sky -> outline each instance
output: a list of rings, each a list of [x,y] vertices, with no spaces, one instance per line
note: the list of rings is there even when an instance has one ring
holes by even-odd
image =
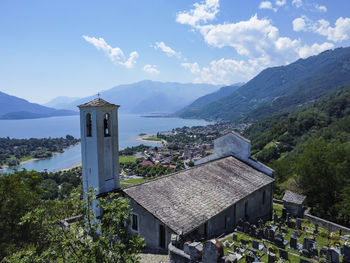
[[[206,0],[202,1],[180,0],[73,0],[0,0],[0,91],[38,103],[44,103],[57,96],[83,97],[109,89],[117,85],[132,83],[147,79],[157,81],[186,83],[191,82],[224,85],[248,81],[262,70],[268,67],[284,65],[299,59],[318,54],[324,50],[350,46],[350,0],[275,0],[271,1],[239,0]]]

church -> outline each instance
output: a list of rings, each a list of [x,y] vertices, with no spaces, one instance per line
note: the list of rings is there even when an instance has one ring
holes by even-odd
[[[117,191],[130,200],[131,212],[130,232],[138,234],[145,239],[147,247],[166,251],[172,234],[176,234],[187,240],[195,240],[208,239],[232,232],[241,218],[252,223],[256,222],[260,219],[267,220],[271,219],[273,208],[273,170],[250,157],[250,141],[235,133],[228,134],[214,141],[214,153],[196,162],[194,167],[121,189],[120,187],[118,145],[118,106],[98,98],[79,106],[80,114],[83,184],[84,193],[91,187],[96,188],[98,195],[104,195],[113,191]],[[100,215],[101,211],[95,207],[95,215]]]

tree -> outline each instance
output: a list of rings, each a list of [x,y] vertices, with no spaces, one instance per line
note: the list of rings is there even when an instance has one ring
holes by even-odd
[[[22,224],[30,224],[32,233],[37,239],[25,249],[15,254],[5,261],[10,262],[102,262],[116,262],[125,263],[138,261],[137,255],[141,250],[144,245],[144,241],[137,235],[132,235],[128,228],[130,220],[130,214],[129,201],[115,194],[110,194],[106,197],[97,199],[92,189],[86,195],[86,199],[81,199],[80,194],[76,192],[72,194],[70,199],[65,201],[51,200],[43,200],[39,206],[34,210],[27,213],[22,219]],[[61,220],[71,215],[82,215],[80,220],[67,226]],[[93,205],[98,199],[98,207],[102,209],[103,213],[99,221],[95,219],[93,211]]]
[[[307,202],[313,209],[313,213],[319,216],[335,220],[340,216],[337,207],[337,203],[341,202],[343,189],[346,184],[346,180],[349,180],[350,160],[350,144],[342,144],[337,141],[327,142],[321,138],[310,141],[310,142],[305,145],[304,151],[296,158],[295,165],[295,170],[297,177],[297,181],[303,190],[307,197]]]
[[[29,172],[24,170],[22,171],[16,171],[11,174],[5,174],[0,176],[0,246],[0,261],[4,257],[18,250],[31,240],[31,236],[29,233],[30,226],[26,223],[20,224],[21,218],[23,216],[28,212],[34,209],[40,201],[43,195],[43,192],[39,186],[42,180],[38,173],[33,171]]]

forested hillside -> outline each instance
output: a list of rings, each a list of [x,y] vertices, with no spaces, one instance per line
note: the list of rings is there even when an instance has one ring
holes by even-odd
[[[313,56],[306,59],[300,59],[290,65],[265,69],[259,74],[251,80],[228,96],[215,101],[200,108],[200,110],[189,112],[181,112],[180,117],[186,117],[225,120],[240,120],[248,117],[251,120],[258,120],[280,111],[289,109],[292,107],[309,102],[318,98],[328,91],[350,82],[350,47],[326,51],[316,56]]]
[[[311,104],[300,107],[296,107],[289,113],[281,113],[273,115],[254,124],[245,131],[245,135],[252,140],[252,154],[259,160],[274,168],[276,181],[275,190],[276,195],[281,195],[286,188],[294,189],[307,195],[307,204],[312,207],[315,214],[346,225],[350,225],[350,102],[350,83],[330,92]]]
[[[239,88],[239,87],[243,85],[238,83],[230,86],[225,86],[221,88],[217,91],[203,96],[197,99],[192,103],[175,114],[177,115],[181,115],[181,117],[185,118],[190,117],[202,108],[207,105],[217,100],[227,96],[231,94]]]

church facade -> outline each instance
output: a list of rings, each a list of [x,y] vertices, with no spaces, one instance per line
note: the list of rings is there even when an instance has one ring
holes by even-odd
[[[199,161],[194,167],[148,181],[143,183],[120,189],[119,177],[118,142],[118,107],[99,98],[79,106],[80,112],[82,151],[83,183],[85,192],[89,187],[97,188],[97,194],[103,194],[113,191],[118,191],[124,196],[130,199],[131,213],[130,232],[137,233],[146,240],[147,247],[152,248],[166,250],[172,234],[180,235],[183,239],[194,240],[217,237],[225,233],[232,232],[241,218],[253,223],[261,219],[266,220],[271,219],[272,214],[273,188],[273,170],[250,158],[250,142],[237,134],[229,134],[214,141],[214,154]],[[96,208],[96,215],[101,214]]]

